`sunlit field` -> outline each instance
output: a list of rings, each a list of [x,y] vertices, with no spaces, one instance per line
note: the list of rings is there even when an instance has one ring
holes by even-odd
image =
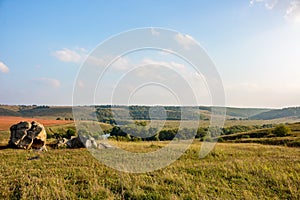
[[[91,156],[86,149],[51,149],[47,152],[39,153],[32,151],[8,149],[0,150],[1,161],[0,178],[0,199],[6,199],[105,199],[197,199],[201,198],[208,199],[214,198],[227,199],[299,199],[300,181],[300,149],[287,147],[252,144],[217,144],[216,148],[205,159],[198,159],[201,142],[195,142],[181,158],[166,168],[157,171],[141,174],[133,174],[116,171],[104,165]],[[166,144],[166,142],[117,142],[113,142],[120,147],[125,148],[129,151],[136,150],[140,152],[154,150]],[[29,160],[38,156],[37,159]]]

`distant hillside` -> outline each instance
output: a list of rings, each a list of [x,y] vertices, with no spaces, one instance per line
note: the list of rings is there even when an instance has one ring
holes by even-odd
[[[72,117],[72,107],[37,107],[37,108],[22,110],[20,112],[22,116],[29,117],[37,116],[38,117],[46,116],[55,117]]]
[[[270,128],[264,128],[255,130],[251,130],[243,132],[239,132],[232,134],[222,135],[218,137],[220,142],[221,141],[227,142],[242,143],[256,143],[274,145],[281,145],[293,147],[300,147],[300,123],[298,122],[296,123],[291,123],[283,125],[277,125],[275,128],[272,124]],[[277,131],[275,131],[277,126],[278,127]]]
[[[297,117],[300,117],[300,107],[290,107],[288,108],[272,110],[255,115],[251,117],[250,118],[250,119],[263,120],[269,120],[279,118]]]
[[[240,108],[226,107],[226,115],[228,116],[242,118],[248,118],[255,115],[265,112],[269,111],[272,109],[258,108]],[[218,109],[223,110],[223,108],[218,107],[200,106],[199,105],[199,110],[202,111],[207,111],[211,112],[212,109],[215,109],[215,111],[218,111]]]
[[[1,108],[0,106],[0,115],[3,116],[21,116],[21,114],[20,113],[13,110],[8,109],[4,108]]]
[[[17,105],[13,106],[9,105],[0,105],[0,116],[12,116],[35,117],[39,117],[56,118],[60,117],[64,118],[68,118],[72,117],[72,106],[42,106],[32,105],[28,106],[24,105]],[[129,107],[130,116],[134,119],[137,120],[150,120],[149,112],[150,108],[153,109],[158,108],[159,111],[161,106],[156,106],[152,107],[148,106],[120,106],[100,105],[96,107],[98,120],[104,122],[113,120],[114,116],[123,115],[127,113]],[[195,119],[195,115],[196,116],[203,120],[209,120],[211,113],[212,109],[218,112],[218,108],[222,112],[222,109],[218,107],[208,107],[202,106],[198,107],[194,106],[187,107],[173,106],[164,106],[168,120],[180,120],[182,116],[181,115],[181,109],[184,108],[188,110],[188,114],[184,116],[184,120]],[[246,118],[271,110],[269,109],[245,108],[232,108],[228,107],[230,108],[226,108],[226,113],[229,118]],[[94,112],[95,110],[88,106],[84,106],[87,110],[91,110],[91,113],[87,112],[82,113],[86,115],[81,116],[83,120],[87,120],[94,119]],[[80,107],[81,110],[84,107]]]
[[[265,112],[271,111],[271,109],[252,108],[237,108],[227,107],[226,110],[226,114],[229,116],[239,117],[248,118],[255,115]]]
[[[72,107],[68,106],[67,107],[53,106],[41,106],[31,105],[33,106],[17,105],[13,106],[9,105],[0,105],[0,116],[13,116],[32,117],[46,117],[51,118],[64,117],[68,117],[68,118],[72,117]]]

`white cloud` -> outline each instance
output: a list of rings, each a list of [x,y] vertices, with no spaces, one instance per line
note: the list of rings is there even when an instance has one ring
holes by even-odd
[[[40,78],[34,79],[33,81],[38,84],[39,84],[49,87],[55,88],[59,88],[61,84],[59,80],[51,78],[42,77]]]
[[[154,29],[156,28],[151,28],[151,33],[153,36],[157,36],[161,34],[159,32]]]
[[[195,45],[196,44],[193,38],[189,35],[185,34],[185,35],[179,33],[175,35],[175,40],[187,50],[189,50],[191,46]]]
[[[102,67],[107,67],[109,64],[109,68],[118,71],[123,71],[128,70],[133,63],[131,63],[129,58],[125,57],[109,55],[104,56],[102,55],[104,57],[99,57],[92,55],[91,55],[87,57],[86,63],[91,66]]]
[[[87,58],[86,63],[87,61],[87,64],[96,66],[101,67],[103,67],[106,63],[106,59],[104,58],[99,58],[95,56],[89,55]]]
[[[86,50],[82,48],[76,48],[76,50],[71,50],[67,48],[63,48],[63,49],[55,51],[53,54],[55,57],[64,62],[70,62],[79,63],[83,61],[86,56],[86,54],[85,56]]]
[[[277,5],[278,1],[279,0],[251,0],[250,2],[250,6],[252,6],[256,3],[264,3],[265,8],[271,10]]]
[[[250,0],[250,6],[253,6],[255,2],[263,2],[265,0]]]
[[[183,64],[172,61],[168,62],[164,61],[158,61],[148,58],[144,58],[141,63],[140,65],[154,65],[167,67],[177,71],[178,73],[183,74],[187,74],[188,72],[187,67]],[[158,77],[159,72],[158,74],[156,74]]]
[[[278,11],[279,10],[283,9],[285,12],[283,15],[283,16],[285,19],[294,23],[300,23],[300,0],[288,0],[284,1],[274,0],[250,0],[250,6],[252,6],[256,3],[263,3],[266,9],[271,10],[272,10],[276,7],[278,7]]]
[[[290,2],[290,4],[287,10],[286,9],[286,13],[284,17],[288,20],[293,22],[296,23],[300,23],[300,1],[298,0],[299,1],[294,1]]]
[[[0,60],[0,72],[4,73],[8,73],[9,72],[9,68],[6,66],[8,65],[6,65],[2,62]]]
[[[269,1],[265,3],[265,7],[270,10],[271,10],[277,5],[278,1],[279,0],[272,0],[270,1]]]
[[[131,61],[127,58],[123,57],[118,57],[112,65],[113,69],[120,71],[122,71],[126,70],[130,67],[132,63],[129,62]]]

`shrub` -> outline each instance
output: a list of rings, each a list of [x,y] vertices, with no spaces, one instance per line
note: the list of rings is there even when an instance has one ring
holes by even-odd
[[[207,134],[208,129],[207,128],[203,128],[202,127],[198,128],[197,133],[195,138],[202,138],[206,136]]]
[[[173,139],[177,133],[178,131],[178,129],[170,129],[166,130],[161,130],[158,135],[158,137],[160,141],[173,140]]]
[[[68,139],[72,138],[71,137],[76,135],[76,131],[73,129],[68,129],[66,132],[65,137]]]
[[[274,128],[272,132],[275,136],[280,137],[281,137],[289,135],[291,131],[291,129],[285,125],[279,125],[275,127],[275,130]]]
[[[250,136],[248,135],[242,135],[242,138],[250,138]]]
[[[135,124],[139,126],[147,126],[147,122],[145,121],[135,121]]]

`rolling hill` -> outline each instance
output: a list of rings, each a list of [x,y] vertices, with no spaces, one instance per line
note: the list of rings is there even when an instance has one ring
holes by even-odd
[[[32,117],[63,118],[72,118],[72,106],[54,106],[20,105],[0,105],[0,116],[13,116]],[[113,114],[118,115],[124,113],[126,113],[128,109],[132,118],[136,120],[145,120],[150,119],[149,112],[150,108],[161,108],[161,106],[152,106],[154,107],[146,106],[120,106],[100,105],[96,106],[97,114],[98,119],[101,121],[113,118]],[[220,111],[220,114],[223,109],[219,107],[208,107],[202,106],[198,107],[194,106],[183,107],[177,106],[164,106],[167,116],[168,120],[181,120],[181,109],[183,108],[188,110],[188,116],[184,116],[188,119],[192,119],[196,116],[199,116],[200,119],[207,120],[210,118],[211,113],[213,108],[216,112]],[[248,118],[252,116],[256,116],[267,111],[271,111],[270,109],[250,108],[236,108],[228,107],[226,109],[226,113],[229,118]],[[87,119],[94,119],[93,115],[87,115],[82,118]],[[87,110],[91,110],[90,106],[84,106],[79,109],[86,108]]]
[[[300,107],[291,107],[287,108],[279,109],[272,110],[265,112],[260,113],[253,116],[248,119],[263,120],[268,120],[280,118],[286,118],[295,117],[299,118],[300,116]]]
[[[0,106],[0,116],[21,116],[21,113],[17,112],[16,111],[4,108],[1,108]]]
[[[257,130],[253,130],[231,134],[219,136],[220,141],[232,142],[237,143],[257,143],[262,144],[277,145],[281,145],[293,147],[300,147],[300,122],[296,122],[298,123],[288,123],[284,125],[278,125],[275,127],[258,129]],[[281,129],[280,131],[282,132],[275,132],[276,127],[281,127],[280,126],[286,127],[289,131],[285,133],[283,133]]]

